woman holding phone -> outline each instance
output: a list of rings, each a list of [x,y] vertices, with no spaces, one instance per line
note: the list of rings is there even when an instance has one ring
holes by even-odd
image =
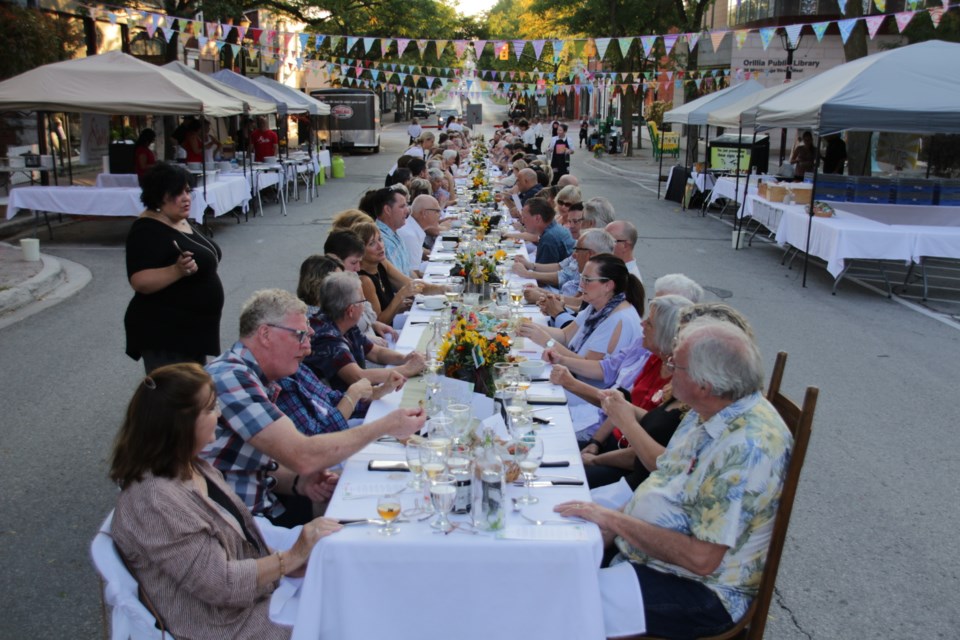
[[[205,363],[206,355],[220,354],[219,327],[224,298],[223,288],[217,272],[222,253],[216,243],[205,237],[188,222],[191,209],[191,175],[184,168],[165,163],[158,163],[143,175],[141,199],[146,208],[131,227],[126,240],[126,259],[128,279],[135,293],[127,309],[124,321],[126,332],[126,353],[135,360],[143,359],[146,374],[159,366],[182,362]]]

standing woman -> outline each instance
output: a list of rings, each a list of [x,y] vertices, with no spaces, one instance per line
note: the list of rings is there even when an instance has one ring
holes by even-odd
[[[135,144],[134,153],[135,172],[138,177],[138,181],[142,182],[143,177],[147,171],[156,164],[156,158],[151,148],[156,139],[156,134],[154,130],[150,128],[146,128],[141,131]]]
[[[124,321],[127,341],[126,353],[136,361],[142,357],[147,374],[158,366],[180,362],[205,363],[206,355],[220,354],[219,330],[224,298],[223,288],[217,272],[222,255],[219,247],[188,223],[191,208],[190,187],[191,175],[184,168],[160,162],[143,176],[141,199],[146,208],[130,229],[126,242],[126,258],[128,279],[135,293],[127,309]]]
[[[580,122],[579,137],[579,147],[582,148],[587,141],[588,137],[589,121],[585,118]]]

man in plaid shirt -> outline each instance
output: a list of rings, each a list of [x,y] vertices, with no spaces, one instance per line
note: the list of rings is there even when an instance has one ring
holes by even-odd
[[[313,503],[327,501],[332,493],[337,477],[326,469],[341,462],[373,440],[385,435],[407,437],[424,425],[425,415],[421,409],[397,409],[384,417],[344,431],[309,436],[299,432],[292,421],[275,405],[280,389],[277,381],[295,373],[310,349],[311,330],[306,315],[306,305],[289,292],[273,289],[257,291],[245,304],[240,315],[240,340],[206,367],[215,382],[221,409],[215,441],[201,454],[219,470],[255,515],[265,515],[276,524],[289,527],[309,521],[313,516]],[[349,392],[342,397],[355,406],[362,398],[352,397]]]

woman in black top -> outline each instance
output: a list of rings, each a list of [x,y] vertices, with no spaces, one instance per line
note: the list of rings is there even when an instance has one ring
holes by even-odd
[[[422,289],[422,283],[417,283],[399,270],[387,259],[379,229],[374,222],[360,222],[351,229],[362,239],[365,248],[359,273],[365,299],[370,303],[380,322],[392,325],[397,314],[407,311],[412,304],[414,296]]]
[[[181,167],[159,162],[144,175],[141,198],[146,208],[130,229],[126,242],[126,258],[128,278],[135,294],[128,307],[124,320],[127,344],[126,353],[135,360],[142,358],[147,373],[162,365],[180,362],[205,363],[206,355],[220,354],[219,328],[224,299],[223,287],[217,273],[218,265],[222,256],[220,248],[188,223],[191,208],[190,189],[191,175]]]

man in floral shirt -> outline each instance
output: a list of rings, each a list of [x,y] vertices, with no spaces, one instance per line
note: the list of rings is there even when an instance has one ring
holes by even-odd
[[[638,576],[648,634],[663,637],[697,637],[721,633],[744,615],[758,589],[792,445],[792,436],[774,408],[762,397],[763,367],[757,346],[739,328],[715,320],[699,319],[681,332],[678,346],[665,364],[673,371],[673,393],[692,408],[657,461],[655,469],[620,512],[589,503],[565,503],[555,507],[562,515],[583,517],[599,524],[606,540],[614,542],[619,552],[611,564],[630,562]]]

